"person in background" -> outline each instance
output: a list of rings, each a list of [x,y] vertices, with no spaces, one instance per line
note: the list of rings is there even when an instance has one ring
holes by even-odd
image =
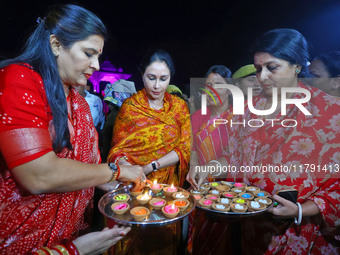
[[[201,109],[197,110],[191,117],[193,140],[193,147],[191,153],[190,168],[194,168],[199,165],[205,165],[221,157],[222,153],[228,142],[227,124],[216,125],[214,123],[214,119],[224,119],[229,121],[232,117],[231,111],[229,111],[230,107],[229,97],[230,95],[229,90],[222,88],[216,88],[215,86],[219,84],[225,84],[229,83],[228,79],[232,77],[231,71],[226,67],[222,65],[213,65],[208,71],[205,76],[206,89],[214,96],[214,99],[207,95],[207,114],[202,114]],[[222,102],[222,105],[218,100],[217,95],[209,88],[212,88],[216,90]],[[189,181],[196,178],[188,174],[185,178]],[[190,173],[195,175],[195,171],[191,171]]]
[[[254,100],[254,108],[260,110],[266,110],[271,108],[273,101],[273,88],[278,88],[278,107],[273,113],[265,115],[256,115],[245,106],[245,114],[233,117],[238,123],[243,119],[253,119],[262,120],[264,124],[260,127],[242,126],[230,126],[229,137],[230,142],[223,153],[224,161],[215,162],[217,165],[237,167],[239,180],[249,185],[257,186],[271,194],[273,200],[279,204],[269,209],[269,213],[250,218],[242,223],[242,242],[238,249],[241,254],[339,254],[340,190],[339,180],[340,146],[340,118],[339,107],[333,97],[315,88],[305,85],[303,78],[309,78],[308,62],[309,56],[307,42],[303,35],[294,29],[275,29],[267,32],[258,39],[254,49],[254,64],[257,71],[257,78],[263,88],[263,93]],[[281,88],[294,89],[296,91],[287,94],[288,99],[304,99],[309,92],[312,97],[302,105],[310,114],[303,113],[295,104],[286,105],[286,115],[281,114]],[[275,193],[289,189],[294,189],[298,191],[298,197],[296,202],[280,197]],[[241,171],[245,166],[265,166],[283,170],[265,172],[265,168],[259,168],[259,171]],[[295,120],[296,125],[281,125],[286,118]],[[234,181],[233,174],[229,173],[228,180]],[[274,124],[265,119],[278,119]],[[207,174],[203,172],[200,178],[206,179]],[[297,92],[296,88],[304,93]],[[205,242],[210,243],[206,238]]]
[[[109,107],[110,111],[106,117],[105,123],[103,129],[103,148],[101,152],[102,162],[106,162],[109,151],[111,147],[111,143],[113,134],[113,129],[115,122],[117,116],[120,108],[125,99],[129,98],[133,94],[137,93],[136,91],[134,82],[129,81],[121,79],[112,84],[108,84],[104,90],[105,94],[104,101]]]
[[[95,185],[109,185],[116,179],[135,182],[139,187],[141,179],[145,177],[141,167],[137,166],[120,166],[114,162],[110,164],[100,164],[100,157],[98,147],[98,136],[92,121],[90,108],[84,99],[72,86],[86,86],[88,78],[99,68],[98,59],[102,52],[107,31],[100,19],[91,12],[79,6],[70,4],[53,6],[43,19],[39,18],[37,26],[28,39],[22,52],[18,57],[0,62],[0,153],[0,254],[100,254],[120,240],[131,229],[124,227],[105,228],[101,231],[80,235],[87,232],[89,224],[85,219],[85,213],[93,207],[92,200]]]
[[[242,91],[246,98],[248,97],[248,88],[252,88],[253,96],[254,97],[259,95],[262,90],[262,89],[256,77],[256,70],[253,64],[248,64],[250,65],[245,65],[240,68],[234,73],[232,77],[234,81],[234,84],[239,87]]]
[[[92,93],[89,92],[94,89],[93,88],[93,84],[89,81],[88,81],[86,86],[75,86],[75,88],[81,96],[85,99],[88,104],[90,108],[91,114],[93,121],[95,127],[97,131],[99,136],[99,141],[101,136],[105,120],[105,116],[103,110],[103,104],[102,99],[98,96]],[[101,142],[98,143],[101,145]]]
[[[325,53],[314,59],[309,66],[309,70],[315,77],[312,81],[312,85],[317,88],[325,92],[330,95],[337,97],[340,97],[340,51],[333,51],[331,52]]]

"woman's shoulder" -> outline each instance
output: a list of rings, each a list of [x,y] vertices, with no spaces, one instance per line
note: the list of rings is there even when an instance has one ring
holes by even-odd
[[[2,77],[2,79],[11,79],[20,78],[20,79],[24,78],[33,79],[38,81],[42,81],[42,79],[40,75],[34,70],[32,66],[26,63],[15,63],[4,67],[0,69],[0,74]]]

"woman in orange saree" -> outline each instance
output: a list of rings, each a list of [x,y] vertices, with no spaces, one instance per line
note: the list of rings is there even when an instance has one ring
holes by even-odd
[[[160,55],[154,61],[149,63],[142,71],[145,88],[124,101],[116,120],[113,132],[112,147],[108,157],[108,161],[114,161],[120,158],[119,163],[137,165],[143,166],[145,173],[150,180],[156,180],[160,183],[174,184],[176,186],[182,186],[187,172],[190,155],[190,139],[191,129],[189,112],[185,101],[173,95],[169,94],[166,90],[172,75],[171,70],[173,65],[165,53],[161,51],[154,53]],[[125,160],[120,157],[124,156]]]
[[[189,111],[184,100],[165,91],[174,72],[173,64],[170,55],[164,51],[158,50],[145,56],[141,65],[141,70],[145,88],[124,101],[116,119],[113,134],[112,146],[107,161],[117,161],[121,164],[129,164],[142,166],[147,177],[160,183],[174,184],[176,186],[183,186],[187,172],[190,155],[190,144],[191,128]],[[178,254],[178,247],[181,235],[180,221],[174,224],[163,226],[142,226],[133,228],[126,239],[115,246],[115,254]]]

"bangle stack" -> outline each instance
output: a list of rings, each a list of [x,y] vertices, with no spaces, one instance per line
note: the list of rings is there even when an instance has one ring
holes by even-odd
[[[38,255],[53,255],[53,252],[51,251],[55,251],[60,255],[80,255],[78,250],[72,241],[62,240],[61,243],[51,248],[45,247],[43,247],[36,251],[31,254]]]
[[[295,223],[298,227],[301,223],[302,219],[302,208],[300,203],[298,202],[296,203],[298,207],[298,218],[295,218]]]
[[[215,177],[217,177],[221,175],[222,173],[222,165],[219,161],[215,160],[212,160],[208,162],[211,163],[215,163],[220,167],[221,171],[217,172],[217,174],[211,174]]]

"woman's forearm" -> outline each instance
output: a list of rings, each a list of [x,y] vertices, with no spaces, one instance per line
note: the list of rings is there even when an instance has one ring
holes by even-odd
[[[179,157],[175,151],[173,149],[172,151],[168,153],[162,157],[157,160],[159,164],[158,170],[159,169],[166,168],[166,167],[177,164],[179,161]],[[151,163],[149,163],[143,167],[144,171],[144,172],[146,175],[151,173],[153,170]]]
[[[17,181],[25,188],[33,194],[74,191],[99,185],[108,182],[112,176],[112,172],[107,164],[88,164],[73,160],[70,159],[58,158],[54,152],[50,152],[36,159],[12,169],[12,172]]]

